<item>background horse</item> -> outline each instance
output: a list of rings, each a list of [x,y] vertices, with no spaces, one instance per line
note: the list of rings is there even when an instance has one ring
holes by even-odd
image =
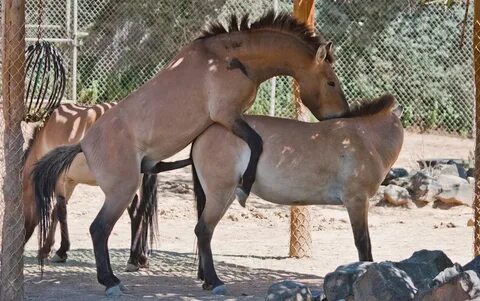
[[[25,243],[29,240],[38,222],[33,191],[33,183],[30,174],[37,161],[51,150],[58,146],[78,143],[98,118],[115,105],[115,103],[107,103],[93,106],[82,106],[71,104],[65,104],[58,107],[52,114],[42,127],[36,127],[29,146],[26,151],[22,177],[22,191],[26,234]],[[156,222],[156,192],[157,184],[155,175],[144,175],[140,194],[135,196],[128,209],[131,220],[132,240],[131,239],[130,257],[127,264],[127,271],[133,271],[147,265],[147,244],[148,230],[150,226],[151,239],[155,236]],[[57,223],[60,222],[61,234],[61,244],[59,248],[51,259],[54,262],[65,262],[70,245],[67,221],[67,204],[77,184],[97,185],[84,160],[76,160],[65,175],[59,179],[55,191],[56,202],[51,217],[50,227],[45,241],[39,253],[40,258],[47,258],[54,243]],[[162,162],[154,172],[164,171],[187,165],[191,160],[176,162]],[[147,210],[148,206],[153,206],[154,210]]]
[[[262,116],[245,116],[246,121],[259,133],[264,142],[264,149],[258,164],[256,179],[252,191],[261,198],[274,203],[286,205],[345,205],[348,212],[360,261],[373,261],[368,226],[368,198],[374,195],[399,154],[403,141],[403,130],[399,117],[391,111],[395,101],[392,96],[386,95],[372,102],[366,102],[341,118],[313,123],[308,123],[285,119]],[[250,151],[245,143],[219,125],[213,125],[197,138],[192,147],[194,189],[197,201],[198,221],[194,231],[198,238],[199,258],[199,270],[198,277],[204,281],[204,288],[213,288],[215,293],[226,293],[225,287],[215,272],[210,244],[215,227],[233,201],[236,188],[247,165]]]
[[[262,82],[274,76],[289,75],[298,80],[301,100],[318,119],[337,116],[349,110],[344,95],[332,66],[331,44],[321,35],[316,35],[306,26],[288,14],[270,12],[251,23],[246,15],[240,21],[232,16],[227,30],[219,23],[215,23],[199,38],[184,47],[167,67],[99,118],[78,144],[56,148],[41,159],[33,170],[37,208],[41,217],[40,230],[40,246],[45,238],[50,220],[50,206],[57,179],[76,160],[85,160],[96,181],[105,194],[105,202],[90,228],[94,248],[98,282],[105,286],[107,295],[119,295],[124,287],[112,271],[109,259],[107,241],[114,225],[133,198],[140,184],[140,172],[148,173],[160,161],[176,153],[185,147],[213,123],[218,123],[246,142],[251,152],[248,165],[242,178],[241,187],[247,196],[255,178],[256,165],[262,150],[262,139],[243,119],[242,114],[254,101],[258,87]]]

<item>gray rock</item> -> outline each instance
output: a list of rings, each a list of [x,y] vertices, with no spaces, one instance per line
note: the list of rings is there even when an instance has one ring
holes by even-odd
[[[391,180],[389,184],[392,184],[409,189],[411,185],[411,176],[405,176],[407,177],[402,177],[395,179]]]
[[[397,206],[404,205],[412,201],[411,200],[410,195],[407,189],[404,188],[393,184],[389,184],[385,189],[384,192],[384,196],[385,200],[392,204]]]
[[[473,202],[474,192],[474,186],[471,184],[467,184],[461,183],[448,189],[444,189],[441,193],[436,196],[438,200],[446,204],[453,205],[461,205],[472,206]]]
[[[478,255],[471,261],[463,266],[463,270],[465,271],[468,270],[472,270],[476,272],[480,275],[480,255]]]
[[[449,164],[440,164],[434,167],[434,176],[439,175],[450,175],[460,177],[457,165]]]
[[[287,280],[280,282],[274,284],[269,287],[266,298],[266,301],[313,301],[312,293],[310,291],[308,287],[303,284],[294,281]]]
[[[392,180],[403,177],[407,177],[408,176],[408,172],[406,169],[402,168],[392,168],[390,170],[382,183],[382,185],[386,186],[390,184]]]
[[[416,296],[415,301],[435,301],[478,300],[480,297],[480,280],[475,272],[470,270],[468,271],[462,272],[452,277],[445,282],[431,289],[421,293]]]
[[[454,266],[450,267],[447,268],[442,271],[433,279],[431,283],[431,287],[436,287],[449,281],[449,280],[463,272],[463,268],[457,263],[455,263]]]
[[[443,174],[438,176],[437,180],[444,190],[461,184],[468,184],[467,180],[457,176],[449,175],[445,175]]]
[[[369,202],[376,203],[384,199],[384,192],[386,188],[386,186],[380,185],[378,189],[374,196],[373,195],[370,199],[369,197]]]
[[[328,273],[325,277],[323,288],[326,296],[327,300],[334,300],[347,299],[353,296],[353,285],[356,280],[362,275],[366,272],[368,266],[372,265],[372,262],[356,262],[347,265],[343,265],[338,267],[334,272]]]
[[[395,267],[392,263],[386,262],[375,263],[368,267],[365,273],[355,281],[353,288],[355,299],[355,301],[368,301],[372,300],[385,301],[393,301],[412,300],[417,292],[417,290],[411,278],[403,271]]]
[[[415,200],[418,201],[429,203],[435,201],[437,195],[441,193],[442,191],[442,186],[435,181],[436,180],[431,180],[427,183],[421,184],[422,185],[418,186],[414,192]]]
[[[468,183],[473,185],[475,182],[475,178],[473,177],[467,177],[467,181]]]
[[[454,266],[451,260],[441,251],[420,250],[413,253],[411,257],[402,261],[393,264],[398,268],[406,272],[412,280],[415,285],[418,289],[425,289],[429,288],[433,278],[443,271],[447,268]]]

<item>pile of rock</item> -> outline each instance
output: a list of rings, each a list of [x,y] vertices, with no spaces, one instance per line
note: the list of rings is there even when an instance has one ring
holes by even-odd
[[[412,171],[409,174],[405,169],[395,168],[390,171],[379,190],[376,200],[380,199],[379,205],[386,203],[397,206],[404,206],[409,208],[416,207],[422,207],[428,204],[435,206],[443,206],[462,205],[471,206],[473,201],[474,189],[474,185],[473,170],[464,168],[464,163],[460,160],[455,160],[440,159],[436,160],[430,160],[418,161],[421,169]]]
[[[339,300],[352,301],[361,301],[374,300],[391,301],[404,300],[427,301],[480,300],[480,255],[464,266],[454,263],[441,251],[432,251],[422,250],[415,253],[409,258],[399,262],[391,262],[387,261],[378,263],[366,262],[357,262],[339,267],[333,272],[326,275],[323,288],[323,293],[311,291],[305,285],[291,281],[285,281],[272,285],[269,290],[266,299],[270,301],[279,300],[302,300],[335,301]]]

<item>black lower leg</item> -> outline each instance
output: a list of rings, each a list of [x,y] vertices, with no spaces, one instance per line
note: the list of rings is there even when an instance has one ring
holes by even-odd
[[[220,285],[224,284],[218,277],[215,270],[213,260],[212,252],[210,242],[211,244],[212,233],[205,224],[200,220],[195,228],[195,233],[197,237],[198,241],[198,245],[200,256],[200,262],[202,266],[202,269],[204,281],[203,288],[207,290],[210,290]]]
[[[262,139],[258,133],[252,128],[242,119],[239,119],[234,122],[232,129],[232,132],[243,140],[247,143],[251,151],[251,156],[244,174],[243,173],[241,187],[244,192],[245,192],[247,196],[250,192],[253,184],[255,180],[257,165],[261,154],[263,150],[263,143]]]
[[[114,276],[111,268],[108,250],[108,238],[111,232],[111,227],[104,222],[100,216],[97,216],[93,222],[90,227],[90,233],[92,238],[94,249],[95,258],[97,270],[97,278],[98,282],[108,288],[112,287],[116,285],[120,282],[117,277]]]
[[[61,244],[60,249],[55,253],[61,258],[67,258],[67,252],[70,248],[69,233],[68,231],[67,216],[66,200],[62,197],[58,197],[57,200],[57,217],[60,224],[61,234]]]
[[[58,221],[57,217],[58,207],[59,206],[55,205],[52,211],[51,216],[51,221],[47,236],[44,244],[40,252],[40,256],[43,258],[47,258],[49,255],[53,245],[54,245],[55,241],[55,234]]]

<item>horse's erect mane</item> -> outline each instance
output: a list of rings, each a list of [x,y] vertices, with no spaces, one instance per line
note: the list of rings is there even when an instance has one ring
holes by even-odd
[[[395,104],[395,98],[389,94],[385,94],[373,100],[361,100],[359,103],[352,106],[349,111],[342,116],[344,118],[350,118],[357,117],[374,115],[383,111],[390,110]]]
[[[205,29],[202,32],[198,39],[203,39],[223,34],[226,34],[234,32],[246,32],[261,29],[274,29],[294,34],[310,46],[315,51],[322,45],[328,43],[321,33],[316,33],[308,28],[305,24],[296,19],[288,13],[284,12],[277,13],[273,10],[269,10],[261,17],[251,22],[249,14],[243,15],[240,19],[235,15],[231,15],[228,19],[228,26],[224,27],[222,23],[218,21],[213,22]]]

